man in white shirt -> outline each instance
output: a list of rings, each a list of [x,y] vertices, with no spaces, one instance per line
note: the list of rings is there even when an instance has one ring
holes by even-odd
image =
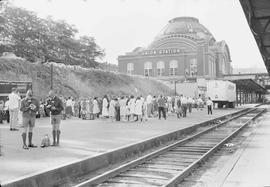
[[[14,131],[19,130],[14,127],[18,126],[18,114],[19,110],[20,98],[18,94],[17,95],[17,90],[16,88],[12,88],[12,93],[8,95],[9,99],[9,106],[10,122],[10,131]]]
[[[190,97],[188,97],[188,108],[190,114],[192,111],[193,99]]]
[[[183,114],[183,117],[186,117],[187,109],[188,100],[187,99],[185,96],[182,96],[181,101],[181,106]]]
[[[147,113],[147,117],[150,118],[152,113],[153,103],[152,104],[153,100],[153,99],[151,95],[149,94],[146,98],[147,108],[146,106]]]
[[[212,116],[213,103],[210,97],[208,97],[207,103],[206,101],[208,111],[208,115],[211,114]]]

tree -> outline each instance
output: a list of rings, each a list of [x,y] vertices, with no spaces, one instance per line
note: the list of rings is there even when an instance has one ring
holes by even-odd
[[[89,36],[83,36],[76,40],[76,35],[78,31],[75,26],[69,24],[62,20],[55,21],[50,17],[43,19],[38,17],[35,13],[16,7],[10,5],[7,2],[2,9],[2,14],[0,17],[0,23],[2,23],[2,27],[0,27],[0,54],[7,51],[15,53],[18,56],[26,59],[31,62],[34,62],[38,59],[42,59],[42,62],[53,61],[59,63],[74,65],[80,65],[86,67],[97,67],[98,65],[97,59],[101,59],[105,55],[103,50],[97,45],[94,38]]]

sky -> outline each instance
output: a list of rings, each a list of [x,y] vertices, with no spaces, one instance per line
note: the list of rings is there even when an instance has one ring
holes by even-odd
[[[105,50],[106,56],[103,60],[117,65],[117,57],[131,51],[137,47],[147,47],[154,39],[154,38],[167,23],[171,19],[175,17],[186,16],[190,16],[198,18],[201,24],[208,28],[217,41],[225,40],[229,46],[233,68],[243,68],[247,67],[258,68],[265,68],[264,63],[253,36],[247,23],[244,13],[238,0],[9,0],[15,5],[36,12],[39,17],[53,16],[56,19],[63,19],[77,27],[79,31],[79,35],[88,35],[94,37],[98,45]]]

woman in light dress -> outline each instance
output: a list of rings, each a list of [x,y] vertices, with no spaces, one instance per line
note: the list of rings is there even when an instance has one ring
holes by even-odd
[[[98,116],[99,111],[100,113],[99,104],[97,100],[97,97],[95,97],[93,101],[93,119],[97,118]]]
[[[71,118],[72,114],[73,116],[72,111],[72,101],[71,97],[69,97],[66,102],[66,113],[65,111],[67,118]]]
[[[93,101],[91,97],[89,97],[89,99],[87,101],[87,119],[88,117],[91,121],[93,118]]]
[[[102,115],[104,118],[108,118],[109,116],[109,101],[107,95],[105,95],[102,102]]]
[[[109,109],[109,116],[112,121],[114,121],[115,115],[115,101],[113,97],[110,102]]]
[[[126,116],[128,122],[130,119],[130,110],[129,105],[130,97],[127,97],[126,102]]]
[[[122,120],[126,121],[127,109],[126,102],[127,104],[127,100],[124,96],[122,97],[121,98],[119,102],[120,106],[120,112],[121,120]]]
[[[142,110],[143,116],[143,120],[146,121],[148,120],[148,114],[147,116],[148,107],[147,109],[148,105],[148,104],[146,100],[143,100],[143,105]]]
[[[131,120],[134,120],[135,110],[135,101],[136,101],[133,95],[131,95],[131,97],[128,103],[129,112],[130,114]]]
[[[141,97],[137,97],[135,104],[135,114],[137,117],[136,121],[138,121],[142,122],[142,116],[143,112],[142,114],[143,104],[143,99],[142,101]]]

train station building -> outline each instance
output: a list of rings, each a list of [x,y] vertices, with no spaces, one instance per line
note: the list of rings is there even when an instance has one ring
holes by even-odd
[[[200,23],[198,19],[193,17],[177,17],[170,20],[167,25],[163,28],[148,47],[137,47],[132,51],[118,57],[118,64],[119,72],[131,75],[140,75],[148,77],[156,77],[160,79],[183,78],[186,80],[191,79],[195,79],[199,77],[208,78],[215,78],[225,74],[232,74],[231,58],[229,48],[225,41],[216,41],[214,37],[208,29]]]

